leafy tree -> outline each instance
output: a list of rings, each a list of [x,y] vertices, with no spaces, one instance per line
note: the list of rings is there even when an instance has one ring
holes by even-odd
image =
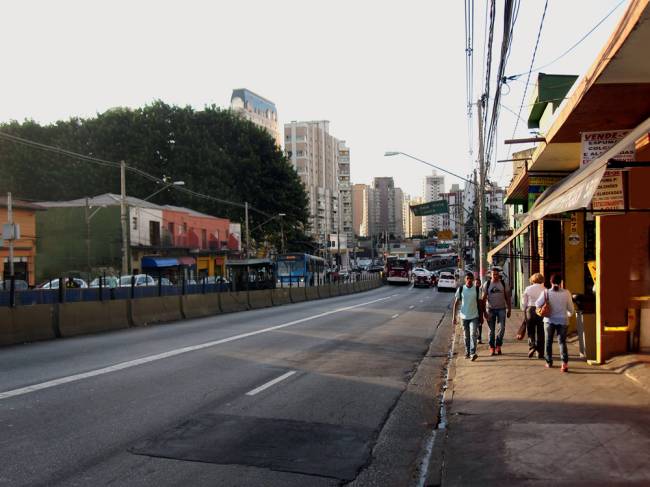
[[[114,108],[89,119],[75,118],[43,126],[31,120],[0,124],[0,131],[108,161],[124,161],[129,165],[161,178],[166,175],[171,181],[182,180],[187,188],[225,200],[241,203],[245,202],[269,215],[285,214],[283,221],[286,241],[308,240],[304,235],[308,220],[308,198],[302,182],[272,138],[266,131],[228,111],[210,105],[201,110],[170,105],[157,101],[138,109]],[[120,191],[119,170],[0,139],[0,194],[10,190],[18,197],[34,200],[62,200]],[[152,197],[153,202],[187,207],[203,212],[237,221],[244,221],[243,208],[196,197],[171,189]],[[127,173],[127,194],[144,199],[159,188],[154,182],[132,173]],[[279,235],[281,222],[276,218],[252,232],[253,239],[262,240],[267,235]],[[250,210],[250,227],[255,228],[269,217]]]

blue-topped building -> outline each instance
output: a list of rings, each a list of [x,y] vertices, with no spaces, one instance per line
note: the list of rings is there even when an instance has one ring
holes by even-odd
[[[230,109],[259,126],[267,130],[275,140],[277,145],[281,147],[281,140],[278,125],[278,118],[276,106],[273,102],[245,88],[232,90]]]

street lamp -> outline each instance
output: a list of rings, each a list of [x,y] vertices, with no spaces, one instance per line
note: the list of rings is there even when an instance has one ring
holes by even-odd
[[[147,201],[154,196],[159,193],[173,186],[184,186],[186,182],[182,181],[174,181],[174,182],[166,184],[166,185],[156,191],[145,198],[144,197],[143,201]]]

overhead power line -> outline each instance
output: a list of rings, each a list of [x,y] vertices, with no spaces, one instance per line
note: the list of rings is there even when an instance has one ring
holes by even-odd
[[[41,150],[54,153],[75,159],[107,167],[111,167],[119,169],[121,165],[119,162],[107,160],[74,152],[69,150],[35,141],[10,134],[4,132],[0,132],[0,138]],[[241,208],[245,208],[246,204],[232,201],[219,198],[192,190],[183,186],[171,186],[170,188],[189,195],[227,205]],[[132,166],[126,165],[126,170],[158,184],[166,184],[166,181],[143,170]],[[269,218],[271,215],[248,204],[248,209]]]
[[[545,19],[547,11],[548,4],[548,0],[546,0],[544,6],[538,30],[535,44],[530,64],[530,68],[527,74],[527,78],[522,98],[518,112],[517,117],[511,138],[514,138],[518,127],[521,114],[524,105],[530,79],[538,48]],[[510,152],[513,150],[511,148]]]
[[[507,80],[513,80],[532,72],[537,72],[553,64],[566,56],[585,40],[599,27],[603,24],[605,20],[611,16],[620,6],[624,4],[628,0],[622,0],[617,4],[584,35],[570,47],[557,57],[547,63],[530,69],[529,71],[513,75],[507,77]]]

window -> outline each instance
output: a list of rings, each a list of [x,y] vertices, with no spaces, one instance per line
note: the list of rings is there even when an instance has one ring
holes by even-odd
[[[183,234],[187,234],[188,232],[187,223],[184,222],[183,225]]]
[[[156,221],[150,221],[149,223],[150,245],[155,247],[156,246],[160,246],[160,223]]]
[[[134,216],[132,219],[132,222],[133,230],[137,230],[138,228],[138,221],[137,217]]]
[[[172,238],[174,235],[174,224],[173,222],[169,222],[168,225],[168,232]]]
[[[201,229],[201,247],[205,249],[208,246],[207,241],[207,230],[205,229]]]

